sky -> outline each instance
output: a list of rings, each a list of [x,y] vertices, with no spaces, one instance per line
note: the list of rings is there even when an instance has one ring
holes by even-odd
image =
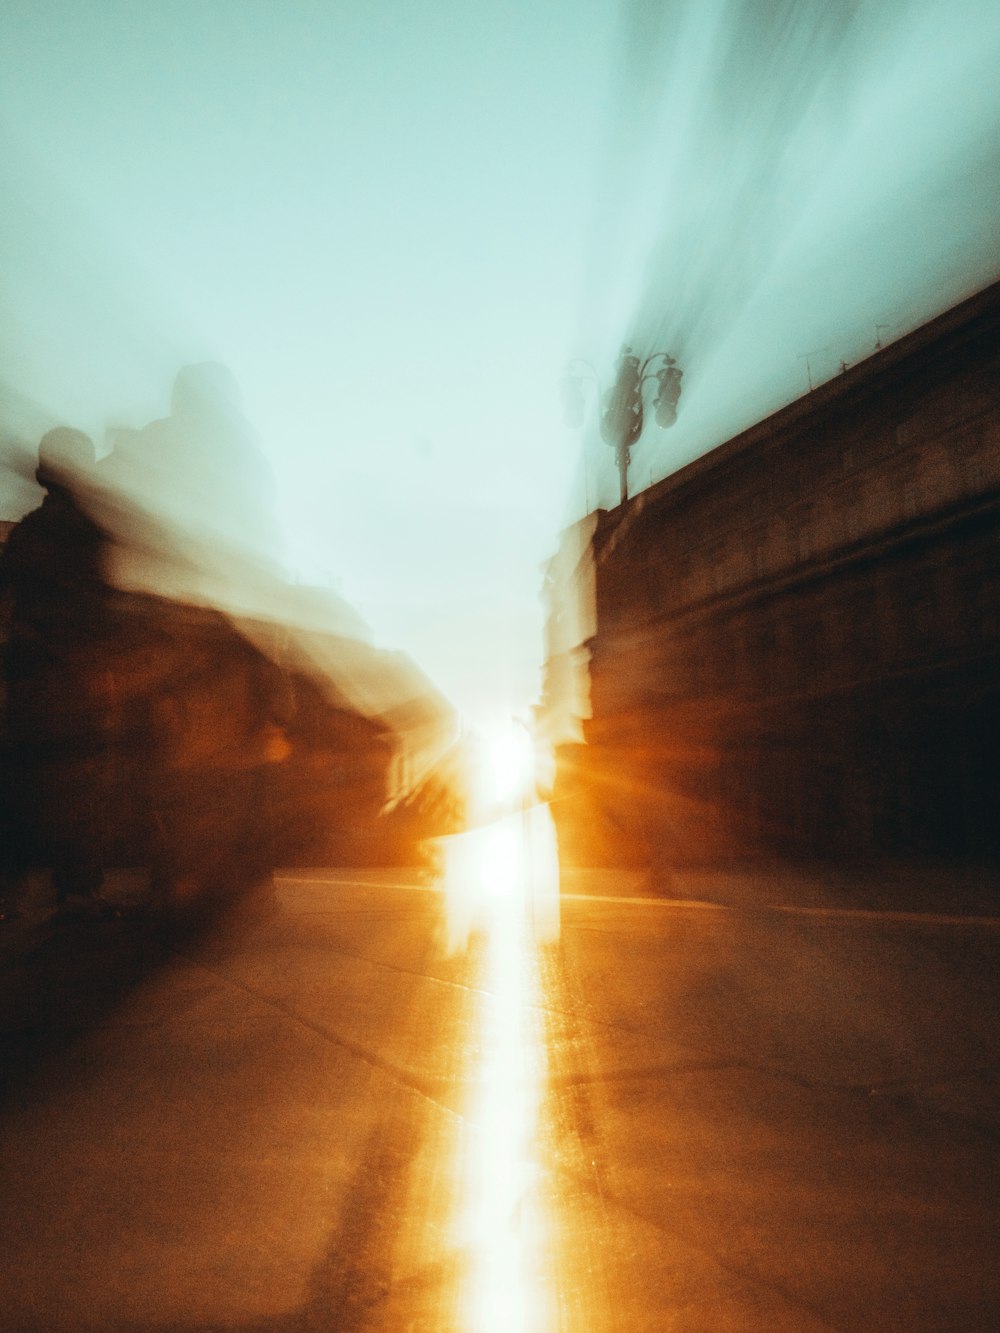
[[[300,582],[329,582],[366,617],[378,644],[407,651],[468,714],[522,710],[536,697],[542,644],[541,571],[565,523],[618,497],[614,461],[591,420],[580,435],[562,422],[557,382],[570,356],[588,359],[604,392],[618,346],[674,353],[685,372],[678,423],[665,433],[650,424],[633,454],[631,489],[640,489],[863,356],[1000,276],[999,7],[991,0],[518,0],[506,3],[292,0],[6,1],[0,37],[0,434],[31,443],[47,424],[80,426],[106,451],[118,430],[164,417],[179,367],[212,358],[231,368],[271,470],[284,565]],[[35,499],[11,476],[0,487],[0,508],[13,515]]]

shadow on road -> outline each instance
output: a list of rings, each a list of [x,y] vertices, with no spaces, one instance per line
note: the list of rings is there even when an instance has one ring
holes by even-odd
[[[63,1054],[89,1032],[106,1024],[133,992],[170,960],[177,948],[192,946],[212,932],[237,929],[241,920],[263,914],[265,893],[261,892],[234,905],[181,918],[112,912],[106,919],[48,919],[27,927],[7,927],[7,938],[0,938],[0,1107],[41,1097]]]

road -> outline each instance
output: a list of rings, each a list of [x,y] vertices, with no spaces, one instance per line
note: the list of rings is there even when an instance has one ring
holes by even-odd
[[[8,944],[3,1017],[7,1071],[2,1103],[0,1323],[11,1333],[368,1330],[439,1333],[592,1333],[864,1330],[971,1333],[1000,1326],[996,1241],[1000,1193],[997,1001],[1000,922],[930,913],[830,911],[773,898],[768,906],[670,899],[633,891],[619,875],[590,876],[588,893],[563,892],[557,935],[551,904],[526,903],[524,860],[498,872],[494,845],[491,875],[476,877],[474,846],[456,858],[443,887],[397,872],[291,871],[277,877],[277,905],[252,903],[199,935],[165,940],[123,921],[38,930],[16,950]]]

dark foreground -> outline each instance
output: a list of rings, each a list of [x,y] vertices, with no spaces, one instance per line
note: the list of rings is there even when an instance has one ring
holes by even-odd
[[[531,944],[522,898],[480,895],[455,927],[454,900],[405,875],[330,871],[277,878],[277,902],[253,901],[199,932],[165,934],[133,920],[6,929],[3,1028],[0,1321],[12,1333],[364,1330],[488,1333],[877,1330],[971,1333],[1000,1326],[996,1239],[1000,1210],[1000,1036],[994,1022],[1000,985],[1000,922],[927,913],[789,911],[772,884],[769,905],[652,900],[619,876],[589,876],[586,896],[563,895],[560,940]]]

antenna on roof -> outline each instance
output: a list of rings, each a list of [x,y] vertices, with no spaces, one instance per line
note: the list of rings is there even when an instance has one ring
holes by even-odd
[[[812,358],[820,354],[829,350],[828,346],[820,349],[815,349],[808,353],[798,354],[797,359],[804,360],[806,364],[808,385],[810,393],[814,389],[814,385],[811,368],[811,362]]]

